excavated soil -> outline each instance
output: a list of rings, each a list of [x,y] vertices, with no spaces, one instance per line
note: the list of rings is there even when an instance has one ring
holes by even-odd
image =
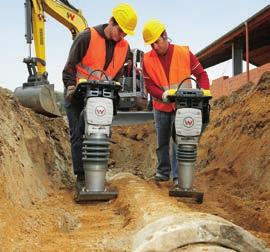
[[[136,202],[128,199],[133,190],[131,184],[137,182],[128,175],[123,174],[122,178],[109,180],[119,191],[118,199],[110,202],[79,205],[73,202],[74,186],[74,177],[72,173],[67,123],[62,118],[52,119],[37,114],[19,105],[10,91],[0,88],[0,105],[2,109],[0,116],[0,238],[1,250],[10,251],[129,251],[135,231],[142,227],[138,202],[142,205],[149,200],[143,192]],[[249,83],[229,97],[224,97],[212,103],[211,121],[200,140],[195,187],[206,194],[202,205],[198,205],[168,197],[168,190],[172,183],[156,184],[150,179],[155,172],[155,134],[153,122],[142,125],[113,127],[113,132],[109,164],[108,179],[121,172],[128,172],[136,175],[139,183],[143,183],[145,190],[151,192],[157,203],[165,204],[169,207],[152,209],[153,215],[160,211],[170,211],[170,206],[177,206],[180,211],[196,211],[208,213],[222,217],[244,228],[263,240],[270,246],[270,129],[270,73],[266,72],[257,85]]]

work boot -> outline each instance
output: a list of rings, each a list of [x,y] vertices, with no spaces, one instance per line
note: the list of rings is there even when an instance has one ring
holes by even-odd
[[[158,182],[162,182],[169,181],[169,177],[166,177],[159,174],[156,174],[154,178],[155,181]]]
[[[76,183],[76,187],[79,191],[80,190],[84,187],[85,187],[85,175],[81,173],[79,173],[78,175],[77,173]]]
[[[178,178],[174,178],[173,181],[173,187],[178,187]]]

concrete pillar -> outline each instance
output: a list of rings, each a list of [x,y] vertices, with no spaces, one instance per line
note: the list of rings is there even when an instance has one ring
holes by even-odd
[[[233,72],[233,76],[237,75],[243,72],[242,62],[243,60],[243,46],[242,39],[237,39],[239,40],[235,40],[232,45],[232,54]]]

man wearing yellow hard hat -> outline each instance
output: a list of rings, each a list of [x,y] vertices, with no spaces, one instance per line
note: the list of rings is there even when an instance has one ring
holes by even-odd
[[[164,24],[156,19],[151,19],[143,26],[143,38],[146,45],[151,45],[152,50],[144,54],[144,69],[145,85],[148,92],[152,97],[157,138],[157,148],[156,150],[158,162],[155,178],[156,181],[167,181],[172,176],[174,183],[177,183],[178,179],[176,153],[176,147],[171,138],[171,130],[175,115],[175,104],[169,102],[167,95],[174,94],[179,83],[192,75],[194,75],[202,89],[209,89],[209,81],[207,73],[206,73],[196,57],[191,53],[188,46],[182,46],[171,43]]]
[[[84,173],[82,161],[81,147],[82,145],[82,132],[78,131],[79,121],[79,117],[83,108],[83,101],[75,101],[72,98],[76,86],[80,81],[82,79],[100,79],[104,78],[99,71],[93,71],[96,70],[101,70],[112,80],[118,80],[121,75],[123,66],[128,57],[130,48],[128,42],[123,38],[127,35],[134,35],[137,22],[137,15],[132,6],[126,3],[121,3],[112,9],[112,16],[107,23],[92,27],[85,30],[78,35],[72,44],[66,64],[63,71],[63,76],[65,100],[65,107],[69,123],[72,158],[74,172],[77,176],[77,185],[81,185],[84,181]]]

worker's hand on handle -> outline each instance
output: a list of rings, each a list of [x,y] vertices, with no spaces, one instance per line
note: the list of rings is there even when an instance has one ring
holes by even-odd
[[[72,85],[67,87],[66,97],[65,97],[68,101],[72,101],[73,96],[75,92],[76,86]]]
[[[175,89],[167,89],[169,90],[164,91],[162,95],[162,101],[165,103],[170,103],[170,100],[169,102],[168,96],[171,96],[175,94],[177,90]]]

